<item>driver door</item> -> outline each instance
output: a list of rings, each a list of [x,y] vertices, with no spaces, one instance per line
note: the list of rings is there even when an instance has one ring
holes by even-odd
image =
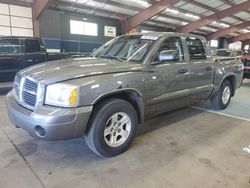
[[[145,79],[145,93],[144,97],[146,97],[146,106],[145,115],[153,115],[179,107],[188,104],[188,100],[187,100],[190,95],[189,89],[189,80],[190,72],[189,67],[184,57],[184,53],[183,42],[181,38],[177,36],[173,36],[171,37],[167,37],[161,44],[157,52],[153,61],[158,63],[151,64],[150,70]],[[170,51],[169,50],[173,51],[177,54],[175,59],[160,61],[159,57],[162,51],[166,51]]]

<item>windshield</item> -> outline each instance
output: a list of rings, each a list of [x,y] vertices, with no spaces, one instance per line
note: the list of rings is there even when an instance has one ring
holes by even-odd
[[[21,53],[21,48],[20,41],[17,39],[0,39],[0,54],[17,54]]]
[[[115,59],[123,61],[127,61],[142,62],[142,61],[148,52],[150,48],[154,41],[155,40],[149,39],[144,39],[144,37],[140,35],[134,35],[132,36],[123,36],[112,40],[105,44],[94,52],[92,55],[99,58],[106,58]]]
[[[230,57],[231,57],[231,51],[227,50],[218,50],[214,51],[213,55],[216,56]]]

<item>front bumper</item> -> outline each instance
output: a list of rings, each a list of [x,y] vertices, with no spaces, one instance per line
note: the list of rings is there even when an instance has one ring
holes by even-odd
[[[12,91],[7,94],[6,98],[6,102],[8,114],[10,120],[14,125],[23,129],[27,131],[31,136],[40,138],[46,140],[59,140],[66,139],[75,138],[83,136],[86,127],[93,107],[89,106],[77,108],[59,108],[47,106],[43,106],[32,111],[29,110],[19,105],[16,101]]]

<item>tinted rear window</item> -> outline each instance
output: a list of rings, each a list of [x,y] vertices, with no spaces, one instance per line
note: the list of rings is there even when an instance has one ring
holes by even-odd
[[[32,39],[28,39],[26,40],[25,41],[25,49],[26,53],[31,53],[40,52],[40,44],[38,40]]]

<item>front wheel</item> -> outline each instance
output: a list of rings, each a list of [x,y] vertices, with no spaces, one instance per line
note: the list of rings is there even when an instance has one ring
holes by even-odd
[[[136,134],[137,126],[137,114],[135,110],[131,104],[124,100],[118,99],[110,99],[100,104],[94,109],[94,113],[90,121],[90,130],[86,133],[85,138],[87,144],[92,151],[101,156],[110,157],[118,155],[127,150],[131,144]]]
[[[211,99],[212,106],[216,109],[218,110],[222,110],[226,109],[229,104],[231,100],[232,92],[232,87],[231,83],[227,80],[225,80],[222,84],[216,96],[215,97]]]

